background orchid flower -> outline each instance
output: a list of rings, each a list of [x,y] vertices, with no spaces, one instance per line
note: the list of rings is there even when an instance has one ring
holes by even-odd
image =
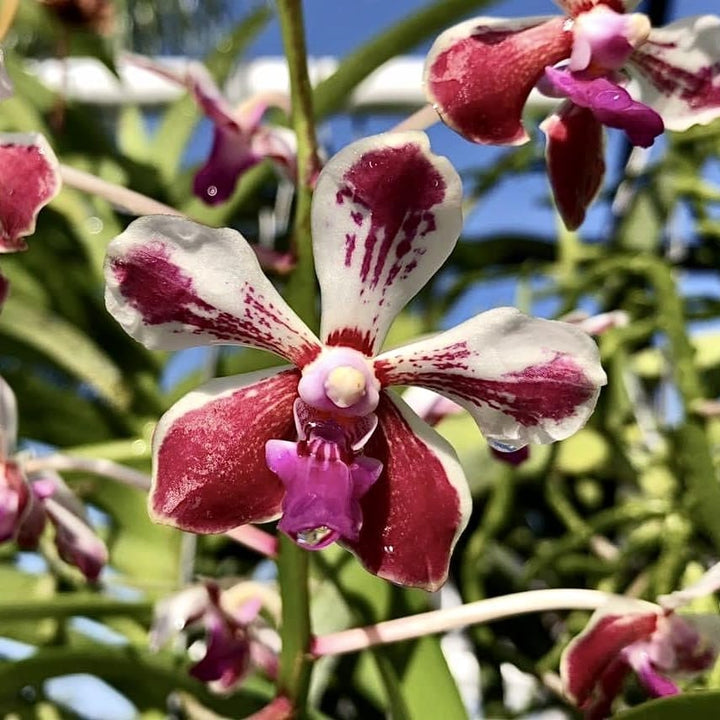
[[[654,30],[645,15],[627,12],[639,4],[634,0],[556,0],[568,16],[513,19],[475,18],[451,28],[438,37],[428,55],[425,71],[426,93],[446,124],[474,143],[520,144],[529,140],[521,121],[522,109],[533,86],[553,96],[568,98],[558,111],[544,122],[548,171],[556,205],[567,227],[574,230],[582,223],[586,210],[601,186],[604,170],[602,125],[623,129],[633,144],[648,147],[664,128],[681,131],[697,123],[705,124],[720,116],[720,49],[717,42],[720,18],[711,15],[684,19]],[[637,83],[630,93],[623,87],[629,76]]]
[[[714,665],[720,651],[720,615],[676,614],[676,610],[701,597],[720,590],[720,563],[709,569],[698,582],[683,590],[659,597],[657,606],[628,599],[626,603],[613,603],[595,612],[585,630],[568,645],[561,660],[561,674],[566,695],[584,711],[587,720],[602,720],[610,716],[613,702],[620,695],[625,678],[634,671],[640,682],[651,696],[657,697],[676,694],[681,691],[669,677],[695,674],[708,670]]]
[[[214,582],[207,582],[201,585],[195,585],[162,600],[156,605],[153,624],[150,633],[150,647],[156,651],[180,632],[194,626],[202,625],[205,630],[205,651],[200,660],[191,667],[190,674],[199,680],[210,683],[218,691],[227,692],[240,684],[253,666],[259,667],[273,678],[277,672],[277,654],[260,640],[253,627],[258,618],[262,605],[261,597],[246,593],[241,603],[234,600],[240,593],[231,591],[253,583],[241,583],[225,593]]]
[[[230,107],[205,67],[199,63],[190,63],[184,73],[178,73],[163,65],[138,55],[126,54],[128,61],[185,86],[214,126],[213,140],[210,155],[206,163],[194,176],[193,193],[206,203],[212,205],[219,204],[230,198],[240,177],[247,171],[267,158],[273,161],[278,170],[294,182],[296,171],[296,140],[293,132],[285,128],[263,124],[262,119],[269,108],[275,106],[287,111],[288,97],[270,93],[252,97],[234,109]]]
[[[15,540],[22,549],[35,549],[48,521],[54,526],[56,547],[61,558],[66,562],[78,568],[89,581],[95,582],[108,559],[107,547],[93,530],[86,517],[84,508],[57,473],[46,471],[24,474],[22,455],[16,452],[17,424],[17,408],[14,394],[8,384],[0,376],[0,542]]]
[[[386,387],[417,384],[439,391],[468,408],[487,438],[519,446],[565,438],[584,424],[605,381],[596,346],[586,334],[566,324],[530,318],[511,308],[493,309],[432,338],[377,355],[392,319],[439,268],[454,247],[462,225],[460,178],[447,160],[431,154],[423,133],[395,133],[363,139],[345,148],[327,164],[319,176],[312,207],[313,248],[322,297],[321,341],[300,320],[263,275],[248,243],[233,229],[213,230],[174,216],[141,217],[109,245],[106,266],[106,306],[128,333],[151,348],[176,349],[210,342],[248,345],[278,353],[296,366],[213,380],[180,400],[160,420],[153,439],[154,466],[149,510],[155,519],[197,533],[218,533],[249,522],[265,522],[282,516],[279,527],[302,546],[316,550],[338,539],[355,553],[369,571],[401,584],[438,588],[446,577],[450,553],[469,516],[470,500],[463,472],[451,447]]]
[[[10,79],[5,69],[3,52],[0,47],[0,100],[6,99],[12,95],[13,89]]]

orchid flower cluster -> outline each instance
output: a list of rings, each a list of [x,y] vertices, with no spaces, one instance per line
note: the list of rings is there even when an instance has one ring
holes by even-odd
[[[490,441],[508,449],[563,439],[585,424],[605,380],[595,344],[585,333],[565,323],[530,318],[509,307],[492,310],[432,338],[379,353],[391,321],[448,257],[462,228],[460,179],[448,161],[432,154],[424,133],[385,134],[357,141],[332,158],[318,177],[312,205],[313,248],[322,297],[321,340],[300,320],[263,275],[248,243],[233,229],[213,230],[174,216],[151,216],[136,221],[107,247],[107,309],[131,335],[153,349],[175,349],[207,343],[231,343],[271,350],[295,366],[213,380],[180,400],[159,421],[153,440],[154,466],[149,510],[155,519],[195,533],[221,533],[242,524],[280,519],[278,528],[307,549],[320,549],[337,540],[354,552],[369,571],[400,584],[436,589],[447,577],[450,553],[470,513],[470,498],[463,472],[452,448],[387,388],[415,384],[441,392],[467,409]]]
[[[717,40],[720,29],[720,17],[708,15],[683,19],[662,28],[652,28],[648,17],[631,11],[639,0],[556,0],[566,16],[507,19],[480,17],[460,24],[439,35],[428,56],[425,71],[426,93],[445,123],[472,142],[517,145],[529,139],[521,120],[522,110],[533,87],[552,97],[566,99],[559,109],[541,125],[547,137],[546,155],[549,177],[558,211],[568,229],[581,226],[587,209],[602,186],[604,171],[602,126],[622,129],[631,144],[647,148],[664,129],[683,131],[695,124],[706,124],[720,116],[720,51]],[[626,88],[629,78],[635,85]]]
[[[14,394],[8,384],[0,376],[0,543],[14,540],[21,549],[35,550],[48,522],[54,527],[55,534],[54,539],[58,553],[65,562],[78,568],[89,581],[95,582],[108,559],[107,549],[88,521],[84,508],[57,473],[47,470],[25,473],[23,454],[16,451],[17,425],[17,408]]]

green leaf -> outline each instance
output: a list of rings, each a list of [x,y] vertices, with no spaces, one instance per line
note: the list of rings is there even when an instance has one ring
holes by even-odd
[[[52,313],[34,308],[10,297],[6,302],[0,315],[0,336],[5,335],[18,340],[30,346],[83,382],[87,383],[112,406],[120,408],[127,408],[130,398],[129,393],[123,381],[122,373],[112,360],[83,333],[73,326]]]
[[[654,700],[643,704],[630,710],[615,715],[616,720],[678,720],[688,718],[695,720],[716,720],[720,715],[720,692],[702,692],[692,693]]]

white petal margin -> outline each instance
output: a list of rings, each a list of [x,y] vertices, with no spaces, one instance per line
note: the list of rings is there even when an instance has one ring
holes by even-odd
[[[683,131],[695,124],[706,124],[720,116],[720,16],[706,15],[683,19],[661,28],[653,29],[647,42],[634,52],[629,63],[629,69],[639,88],[631,93],[635,98],[656,110],[662,117],[667,129],[675,131]]]
[[[105,299],[108,310],[130,335],[151,349],[172,350],[207,344],[233,344],[246,345],[272,351],[302,367],[320,351],[318,340],[286,303],[263,273],[253,250],[237,231],[230,229],[213,229],[180,217],[159,215],[139,218],[108,245],[105,267],[106,287]]]
[[[322,318],[321,337],[329,344],[350,346],[372,356],[379,348],[394,317],[440,267],[454,247],[462,227],[462,190],[460,178],[448,160],[431,153],[427,136],[419,131],[378,135],[352,143],[333,157],[323,169],[318,179],[312,206],[313,246],[317,273],[322,293]]]
[[[7,459],[15,452],[17,436],[17,406],[15,396],[11,388],[4,379],[0,376],[0,463]]]
[[[691,603],[696,599],[712,595],[720,590],[720,562],[709,568],[697,581],[686,588],[664,595],[659,596],[657,600],[664,610],[673,611]]]
[[[606,381],[596,344],[586,333],[566,323],[532,318],[513,308],[498,308],[479,315],[444,333],[380,355],[375,361],[376,374],[382,385],[420,385],[437,391],[466,408],[473,416],[484,434],[489,440],[518,448],[530,443],[549,443],[566,438],[583,426],[594,409],[600,388]]]

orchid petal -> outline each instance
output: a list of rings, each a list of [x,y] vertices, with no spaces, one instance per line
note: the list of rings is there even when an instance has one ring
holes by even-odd
[[[528,443],[549,443],[569,436],[582,427],[591,413],[606,377],[600,365],[597,347],[587,334],[567,323],[531,318],[512,308],[498,308],[479,315],[444,333],[380,355],[375,362],[376,375],[383,385],[419,385],[438,391],[466,408],[489,440],[518,448]]]
[[[34,233],[38,212],[57,195],[61,187],[58,160],[45,138],[41,134],[1,133],[0,138],[0,253],[12,252],[26,249],[27,245],[22,238]]]
[[[194,585],[177,593],[162,599],[155,605],[153,621],[149,637],[149,646],[154,651],[158,650],[191,623],[201,618],[208,608],[210,603],[207,588],[203,585]]]
[[[417,417],[402,400],[383,392],[378,409],[379,427],[367,444],[366,455],[382,462],[384,467],[381,475],[362,499],[363,524],[358,541],[346,543],[370,572],[398,584],[435,590],[445,582],[452,549],[469,519],[471,500],[465,476],[453,449],[442,437]]]
[[[583,632],[572,640],[563,653],[560,666],[560,672],[565,693],[582,708],[590,700],[601,678],[619,656],[622,650],[633,643],[649,638],[655,630],[659,616],[657,612],[643,610],[638,602],[629,603],[610,603],[604,608],[595,612]]]
[[[641,0],[553,0],[559,7],[571,17],[575,17],[581,13],[589,10],[598,5],[604,5],[619,13],[629,12],[639,4]]]
[[[17,437],[18,416],[17,411],[17,405],[14,393],[10,387],[4,379],[0,376],[0,464],[9,458],[15,452]]]
[[[565,226],[570,230],[578,228],[584,220],[587,209],[600,190],[605,171],[604,152],[604,135],[602,127],[590,110],[566,102],[559,111],[546,119],[540,126],[547,136],[546,155],[548,174],[556,206]]]
[[[528,96],[547,66],[569,57],[573,43],[572,33],[565,27],[566,19],[561,17],[538,17],[513,20],[479,17],[452,27],[437,38],[428,55],[424,73],[426,95],[446,124],[467,139],[477,143],[520,144],[529,140],[521,122],[522,111]]]
[[[157,521],[197,533],[220,533],[245,523],[269,521],[279,515],[284,493],[283,484],[265,463],[265,444],[272,439],[285,439],[293,433],[294,423],[292,407],[297,394],[298,372],[270,369],[243,375],[212,380],[184,397],[160,418],[153,440],[153,481],[149,500],[150,514]]]
[[[631,144],[647,148],[652,145],[655,138],[663,132],[664,126],[661,116],[645,104],[634,101],[627,91],[606,77],[586,78],[579,74],[548,67],[545,71],[544,80],[555,92],[567,97],[578,106],[589,109],[603,125],[624,130]]]
[[[712,566],[704,573],[700,579],[686,588],[664,595],[659,596],[657,599],[659,604],[666,610],[673,611],[690,603],[696,599],[710,595],[720,590],[720,562]]]
[[[312,206],[313,247],[317,273],[322,292],[322,336],[329,345],[347,345],[371,357],[380,346],[394,317],[440,267],[452,250],[462,227],[461,203],[462,191],[459,176],[446,158],[432,155],[426,134],[418,132],[377,135],[351,144],[331,159],[319,175]]]
[[[85,576],[88,580],[93,582],[97,580],[102,569],[108,561],[108,552],[105,545],[85,519],[81,517],[52,497],[44,501],[44,507],[56,530],[55,541],[59,554],[64,561],[77,567]]]
[[[662,28],[652,30],[648,41],[635,51],[631,57],[628,66],[639,85],[638,99],[660,113],[667,128],[676,131],[683,131],[695,124],[706,124],[720,116],[720,53],[718,49],[718,36],[720,32],[720,17],[706,15],[682,19]]]
[[[106,265],[106,303],[109,311],[130,335],[152,349],[177,349],[199,345],[220,343],[247,345],[275,352],[302,367],[320,352],[318,340],[285,302],[262,272],[254,252],[241,235],[232,229],[212,229],[177,216],[149,216],[136,220],[108,246]]]
[[[4,542],[16,536],[32,499],[25,477],[17,463],[0,459],[0,542]]]
[[[658,672],[651,661],[647,641],[627,647],[623,653],[624,657],[636,673],[640,681],[652,697],[663,697],[678,694],[679,690],[678,686],[668,678]]]

